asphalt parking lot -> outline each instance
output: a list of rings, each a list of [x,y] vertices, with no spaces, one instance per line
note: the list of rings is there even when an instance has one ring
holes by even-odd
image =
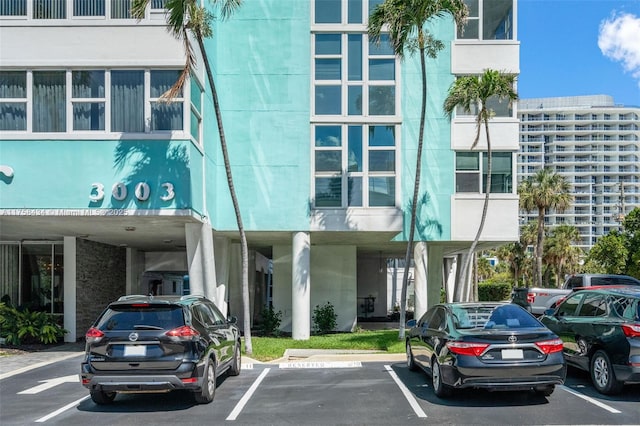
[[[362,354],[316,356],[264,364],[245,359],[241,376],[220,378],[214,402],[207,405],[195,405],[188,394],[177,392],[165,394],[119,395],[112,406],[97,406],[88,397],[88,392],[76,381],[81,356],[77,351],[59,355],[59,361],[9,375],[7,369],[16,359],[2,359],[0,370],[0,422],[3,426],[39,423],[73,425],[128,425],[169,424],[324,425],[521,424],[637,424],[640,417],[640,385],[626,386],[623,394],[615,397],[605,397],[596,393],[585,374],[571,369],[566,385],[557,388],[554,394],[547,398],[526,392],[491,392],[471,390],[460,391],[452,399],[442,400],[434,396],[426,374],[409,372],[403,361],[397,359],[373,360]]]

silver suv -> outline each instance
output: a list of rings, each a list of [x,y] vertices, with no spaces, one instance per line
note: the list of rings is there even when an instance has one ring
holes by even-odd
[[[241,347],[240,334],[235,318],[226,319],[209,299],[196,296],[124,296],[107,307],[86,334],[85,356],[81,364],[81,384],[89,389],[92,400],[97,404],[110,404],[118,393],[142,393],[167,392],[177,389],[192,390],[196,403],[210,403],[214,398],[217,377],[225,373],[234,376],[241,372]]]

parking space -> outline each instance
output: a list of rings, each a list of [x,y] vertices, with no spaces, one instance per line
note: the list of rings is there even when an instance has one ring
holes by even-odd
[[[434,395],[426,375],[409,371],[403,363],[368,362],[347,364],[318,363],[314,365],[257,364],[243,370],[240,376],[220,379],[214,402],[207,405],[195,405],[190,394],[178,392],[165,394],[119,395],[112,406],[96,406],[88,397],[87,391],[77,383],[51,380],[77,374],[78,360],[67,360],[3,380],[0,389],[0,422],[3,426],[33,423],[76,425],[216,424],[321,424],[325,425],[352,424],[382,425],[459,424],[637,424],[640,398],[640,386],[626,386],[624,394],[614,397],[606,397],[596,393],[588,382],[588,377],[572,371],[565,386],[558,387],[553,395],[547,398],[526,392],[490,392],[474,390],[464,390],[443,401]],[[53,384],[37,393],[24,393],[45,383]]]

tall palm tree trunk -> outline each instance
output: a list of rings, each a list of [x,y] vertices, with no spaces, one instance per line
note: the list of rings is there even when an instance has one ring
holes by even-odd
[[[250,308],[248,280],[248,248],[246,236],[240,212],[239,205],[234,187],[223,124],[216,87],[213,79],[213,75],[203,42],[203,38],[198,34],[196,38],[202,54],[206,72],[211,89],[216,117],[227,180],[240,236],[241,244],[242,272],[242,291],[243,313],[243,326],[245,346],[245,352],[252,355],[251,327]]]
[[[543,283],[542,275],[542,266],[544,230],[544,219],[546,212],[546,208],[539,208],[538,213],[537,243],[535,249],[536,258],[535,269],[535,274],[536,284],[538,287],[542,287],[542,281]]]
[[[399,340],[404,340],[405,334],[406,310],[406,306],[408,282],[408,278],[412,255],[417,211],[421,171],[422,154],[426,113],[426,102],[427,88],[426,69],[425,50],[422,46],[420,49],[421,69],[422,81],[422,100],[417,152],[416,157],[416,172],[414,186],[413,199],[411,207],[411,216],[409,234],[405,258],[405,265],[401,293],[401,300],[399,326]],[[423,42],[419,45],[423,46]],[[422,41],[422,34],[420,38]]]
[[[470,268],[474,256],[473,256],[483,230],[486,220],[490,198],[492,163],[491,145],[489,133],[488,112],[484,116],[484,124],[487,142],[487,178],[484,201],[480,224],[474,240],[469,249],[468,255],[460,275],[463,282],[465,286],[469,281],[466,276]],[[480,156],[480,161],[482,161],[482,156]],[[474,289],[474,299],[476,294]],[[483,104],[483,113],[485,109]]]

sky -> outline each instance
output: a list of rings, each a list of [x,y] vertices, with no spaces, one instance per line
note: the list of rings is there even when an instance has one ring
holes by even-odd
[[[518,78],[518,94],[521,99],[564,96],[595,95],[603,94],[613,96],[615,104],[627,106],[640,106],[640,0],[518,0],[518,38],[520,42],[520,74]]]

